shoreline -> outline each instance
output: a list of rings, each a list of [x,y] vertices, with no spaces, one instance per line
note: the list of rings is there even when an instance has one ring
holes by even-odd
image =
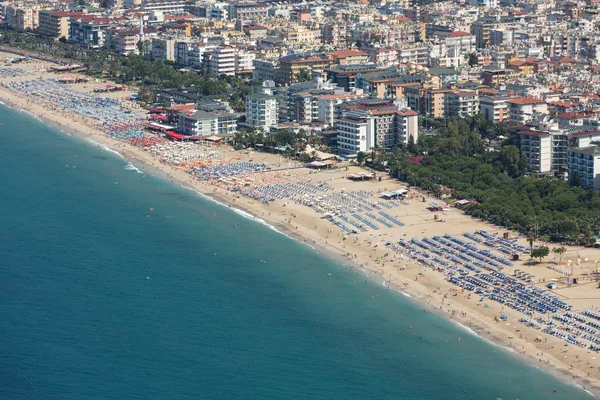
[[[456,304],[453,299],[439,298],[444,290],[431,290],[436,287],[453,288],[442,276],[428,269],[419,283],[416,278],[408,286],[399,283],[410,278],[419,268],[409,270],[409,272],[395,274],[393,278],[386,278],[384,271],[377,263],[371,264],[370,249],[363,248],[359,250],[350,242],[336,244],[334,240],[322,242],[324,237],[310,227],[311,223],[295,219],[296,228],[278,218],[265,214],[270,209],[256,201],[243,197],[236,198],[233,193],[196,180],[182,170],[160,162],[149,153],[127,143],[113,139],[99,131],[87,126],[83,118],[77,117],[73,120],[40,106],[25,108],[36,104],[9,92],[5,87],[0,87],[0,100],[15,111],[25,113],[58,131],[85,141],[98,147],[103,146],[111,152],[118,153],[121,158],[131,164],[139,163],[143,173],[148,173],[170,181],[195,192],[201,196],[205,196],[225,207],[240,211],[249,215],[256,221],[292,239],[311,247],[316,252],[341,263],[347,269],[359,268],[364,270],[369,279],[374,280],[379,275],[385,286],[399,294],[418,302],[455,323],[459,324],[467,331],[490,343],[522,357],[525,362],[550,373],[562,381],[580,388],[595,396],[600,395],[600,381],[596,378],[586,378],[583,369],[570,369],[568,363],[549,354],[543,355],[547,362],[540,362],[536,354],[539,350],[534,343],[522,338],[512,337],[513,333],[482,314],[478,316],[477,307],[469,307],[466,301]],[[465,317],[460,317],[458,313],[451,313],[447,305],[450,300],[454,303],[451,307]],[[549,342],[562,346],[563,342],[551,337]],[[361,257],[349,257],[350,251],[362,254]],[[441,303],[447,312],[440,311],[437,305]],[[573,375],[584,377],[574,382]],[[520,330],[527,332],[531,329],[522,326]],[[68,126],[67,121],[73,124]]]

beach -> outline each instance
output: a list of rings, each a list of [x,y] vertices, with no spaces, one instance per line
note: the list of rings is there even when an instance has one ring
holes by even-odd
[[[595,393],[600,392],[599,367],[595,352],[572,345],[566,346],[565,341],[518,323],[523,314],[492,301],[481,302],[479,297],[450,284],[444,275],[424,266],[405,256],[399,258],[386,244],[416,238],[450,235],[460,237],[463,233],[481,230],[502,235],[508,231],[509,237],[519,237],[516,233],[470,218],[457,209],[450,207],[435,211],[427,210],[430,202],[441,202],[411,188],[407,204],[398,204],[383,211],[402,222],[403,226],[387,222],[391,227],[377,222],[378,230],[368,228],[357,234],[349,234],[333,224],[319,212],[288,197],[265,202],[245,196],[233,180],[212,180],[200,181],[186,172],[186,168],[159,161],[157,157],[137,146],[111,138],[88,117],[49,106],[33,98],[20,97],[5,87],[0,85],[0,100],[17,110],[24,110],[67,133],[90,138],[99,146],[104,146],[117,152],[142,170],[154,173],[250,214],[303,243],[343,261],[347,269],[364,269],[371,278],[384,280],[387,286],[422,302],[424,311],[442,314],[496,344],[511,348],[534,364],[559,374],[565,381],[573,381]],[[245,175],[256,182],[291,185],[303,182],[311,189],[327,184],[326,196],[363,192],[367,201],[381,201],[381,192],[406,188],[404,183],[391,179],[385,174],[377,173],[377,179],[364,181],[350,181],[348,175],[368,172],[359,167],[343,165],[338,168],[320,171],[304,168],[277,155],[246,151],[234,151],[225,145],[216,149],[223,160],[252,163],[266,162],[271,169]],[[572,305],[575,312],[597,309],[600,296],[591,275],[599,258],[597,250],[571,247],[556,264],[550,255],[543,263],[531,266],[526,265],[527,257],[504,269],[505,274],[512,275],[517,268],[535,275],[539,289],[555,278],[559,287],[552,292]],[[0,83],[57,77],[41,70],[49,68],[48,62],[35,61],[13,65],[27,73],[21,76],[0,76]],[[118,100],[132,113],[142,118],[145,112],[129,100],[130,90],[102,94],[107,97]],[[69,90],[88,93],[107,84],[105,81],[68,84]],[[563,285],[564,275],[560,271],[567,267],[567,260],[571,260],[573,274],[580,279],[577,285]],[[518,242],[526,247],[527,239],[520,237]],[[498,320],[501,314],[508,316],[506,321]],[[8,57],[4,52],[0,58]]]

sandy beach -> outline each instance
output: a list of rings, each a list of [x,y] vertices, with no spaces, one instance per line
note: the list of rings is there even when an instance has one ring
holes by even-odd
[[[115,140],[98,128],[97,120],[49,105],[35,98],[20,97],[4,86],[9,82],[52,79],[59,75],[47,72],[50,64],[44,61],[33,60],[0,69],[18,69],[25,74],[17,76],[0,75],[0,100],[17,110],[25,110],[64,132],[88,138],[115,151],[147,172],[152,172],[255,216],[290,236],[342,261],[346,268],[355,272],[358,279],[382,280],[392,290],[397,290],[421,302],[424,312],[435,312],[444,315],[476,333],[486,340],[511,349],[531,362],[558,375],[564,380],[578,384],[594,394],[600,393],[600,355],[589,349],[567,344],[564,340],[519,323],[524,314],[490,300],[480,301],[480,296],[451,284],[443,274],[435,271],[390,248],[386,244],[416,238],[450,235],[461,238],[463,233],[481,230],[518,239],[519,245],[528,246],[527,240],[518,234],[470,217],[453,207],[433,212],[427,209],[430,202],[442,202],[414,189],[409,189],[409,198],[405,203],[390,205],[382,210],[404,224],[376,223],[378,229],[367,228],[356,234],[349,234],[323,217],[323,213],[289,198],[277,199],[266,203],[244,196],[235,179],[200,181],[185,171],[191,166],[168,164],[147,151],[126,141]],[[383,202],[381,192],[405,188],[406,184],[377,173],[377,179],[365,181],[348,180],[348,175],[367,172],[361,168],[344,164],[334,169],[315,171],[276,155],[246,151],[236,151],[225,145],[215,148],[221,159],[239,162],[266,162],[270,170],[245,175],[249,187],[271,184],[288,185],[303,183],[310,187],[327,185],[326,195],[330,197],[363,191],[369,202]],[[597,310],[600,305],[600,293],[594,276],[600,257],[599,250],[571,246],[559,261],[552,254],[541,263],[528,264],[529,256],[524,256],[502,272],[512,276],[515,270],[524,270],[535,277],[534,286],[544,290],[547,283],[554,282],[558,288],[550,290],[553,295],[573,306],[572,311]],[[121,101],[124,108],[144,119],[146,112],[129,99],[130,91],[102,93],[106,97]],[[70,90],[90,94],[96,89],[106,85],[107,81],[91,81],[67,85]],[[578,279],[578,284],[566,283],[565,270]],[[13,55],[0,53],[0,60]],[[503,313],[507,320],[499,319]]]

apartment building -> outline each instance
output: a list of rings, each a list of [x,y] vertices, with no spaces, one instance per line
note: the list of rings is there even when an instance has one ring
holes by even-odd
[[[379,66],[387,67],[399,63],[398,54],[398,48],[394,47],[362,47],[361,50],[367,54],[370,61],[377,64]]]
[[[203,65],[204,55],[213,51],[218,46],[211,46],[201,42],[200,43],[185,41],[176,41],[174,51],[174,61],[176,65],[191,67],[199,70]]]
[[[338,139],[338,151],[344,156],[354,156],[359,152],[367,152],[376,145],[382,147],[392,147],[407,144],[418,141],[418,117],[415,111],[397,106],[390,100],[363,99],[344,107],[341,112],[341,118],[337,119]]]
[[[360,99],[366,97],[366,95],[349,92],[342,92],[338,89],[316,89],[294,93],[289,97],[288,106],[288,110],[291,119],[299,123],[304,124],[320,123],[329,126],[333,126],[337,117],[337,106],[345,102]]]
[[[479,97],[476,91],[451,91],[445,93],[444,105],[445,109],[445,118],[460,117],[462,118],[476,115],[479,111]]]
[[[256,55],[254,52],[241,49],[237,49],[235,56],[235,73],[249,73],[253,71],[254,67],[254,62]]]
[[[175,46],[176,40],[171,38],[165,38],[157,37],[151,39],[151,58],[154,60],[172,61],[175,62]]]
[[[124,7],[131,8],[141,8],[148,12],[163,13],[167,13],[173,15],[180,15],[185,13],[187,6],[187,2],[184,0],[130,0],[130,2],[124,1]]]
[[[348,156],[355,156],[360,152],[367,152],[375,146],[375,136],[374,138],[375,123],[374,119],[369,118],[366,112],[358,110],[359,111],[349,111],[341,118],[337,120],[337,128],[338,132],[337,145],[338,151],[341,155]]]
[[[228,112],[216,111],[211,112],[200,110],[195,110],[191,112],[183,112],[179,114],[179,120],[178,127],[180,131],[187,135],[196,136],[229,135],[237,132],[237,115]]]
[[[78,18],[83,16],[84,12],[59,11],[41,10],[39,13],[39,22],[38,31],[40,35],[44,37],[57,39],[64,38],[68,40],[70,38],[69,33],[69,25],[72,18]]]
[[[573,183],[576,176],[578,176],[581,186],[600,190],[600,148],[597,146],[589,146],[591,147],[575,148],[569,149],[568,156],[568,172],[571,183]]]
[[[518,145],[522,153],[526,155],[529,163],[528,168],[529,171],[541,174],[558,173],[567,169],[568,163],[568,150],[569,139],[568,135],[564,129],[559,128],[557,123],[552,120],[546,121],[539,121],[533,126],[516,126],[516,136]]]
[[[535,173],[546,174],[552,172],[552,147],[550,134],[549,132],[534,130],[526,130],[518,132],[519,140],[519,148],[522,153],[527,156],[528,164],[528,170]]]
[[[477,51],[476,50],[475,36],[469,33],[461,31],[455,31],[444,39],[445,45],[446,66],[449,67],[459,66],[468,62],[468,60],[464,57]]]
[[[253,62],[253,79],[257,81],[275,80],[278,73],[279,67],[279,61],[274,59],[270,60],[266,59],[254,59]]]
[[[213,50],[211,55],[209,67],[210,71],[218,76],[221,75],[235,75],[236,67],[236,49],[233,47],[228,46],[224,47],[219,47]]]
[[[485,120],[496,123],[508,122],[509,118],[509,110],[507,100],[510,100],[512,98],[500,96],[480,96],[480,112],[483,116]]]
[[[265,3],[251,2],[239,2],[237,3],[229,4],[228,9],[228,17],[231,21],[236,19],[244,21],[253,20],[259,20],[268,17],[269,6]]]
[[[398,59],[403,63],[409,62],[420,65],[429,65],[429,47],[426,45],[411,45],[399,49],[397,55]]]
[[[290,26],[285,28],[281,32],[281,38],[288,44],[293,45],[297,45],[307,43],[313,44],[317,42],[317,39],[321,32],[317,30],[312,30],[305,26]]]
[[[403,91],[408,107],[418,112],[419,114],[433,118],[444,118],[445,94],[451,91],[447,89],[437,89],[427,88],[420,84],[414,84],[416,85],[404,86]]]
[[[124,17],[107,18],[91,15],[85,15],[78,18],[71,18],[69,26],[69,42],[90,48],[96,49],[104,47],[105,43],[105,32],[106,28],[122,25],[126,25],[127,21]]]
[[[301,71],[305,70],[312,74],[312,69],[323,69],[329,67],[332,59],[299,55],[290,55],[279,58],[279,64],[280,66],[277,74],[275,78],[276,81],[281,84],[290,84],[297,81]]]
[[[246,96],[246,123],[252,126],[266,131],[271,127],[277,125],[279,117],[278,99],[274,96],[261,93],[255,93]]]
[[[366,64],[368,60],[368,56],[367,53],[361,51],[349,49],[346,49],[337,51],[328,54],[336,64],[341,65],[347,65]]]
[[[36,30],[39,25],[39,10],[51,9],[55,6],[51,3],[37,2],[39,3],[11,3],[7,4],[4,10],[5,23],[13,29],[17,31]]]
[[[544,113],[548,113],[548,105],[542,100],[530,97],[521,97],[519,98],[506,100],[508,107],[510,122],[517,124],[522,124],[532,119],[537,114]]]

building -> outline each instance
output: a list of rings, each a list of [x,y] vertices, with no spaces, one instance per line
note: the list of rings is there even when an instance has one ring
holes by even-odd
[[[199,43],[184,41],[175,41],[174,52],[175,65],[191,67],[195,69],[200,69],[203,65],[205,54],[212,52],[217,46],[208,45],[204,43]]]
[[[573,184],[578,180],[581,186],[600,190],[600,148],[597,146],[589,146],[591,147],[577,148],[573,148],[568,150],[568,170],[570,182]]]
[[[218,76],[221,75],[235,75],[236,67],[236,49],[233,47],[228,46],[224,47],[219,47],[214,50],[211,55],[210,62],[210,71]]]
[[[175,39],[163,38],[156,37],[151,39],[151,58],[154,60],[172,61],[175,62],[175,45],[176,41]]]
[[[528,163],[528,170],[535,173],[546,174],[551,172],[552,168],[552,149],[550,133],[549,132],[534,130],[526,130],[518,132],[519,142],[519,146],[521,153],[527,156]]]
[[[320,35],[320,31],[316,30],[312,30],[304,26],[289,26],[282,29],[281,34],[282,39],[289,45],[296,45],[308,43],[313,44],[317,41],[317,39]]]
[[[469,33],[461,31],[454,31],[444,39],[446,50],[446,55],[447,59],[446,66],[448,67],[455,66],[459,66],[469,61],[464,57],[476,52],[476,41],[475,36]]]
[[[378,64],[378,66],[387,67],[398,63],[398,48],[394,47],[364,47],[360,49],[367,53],[369,61]]]
[[[254,62],[256,55],[254,52],[238,49],[235,55],[235,71],[237,74],[242,73],[251,73],[254,68]]]
[[[5,17],[5,23],[13,29],[17,31],[21,31],[36,30],[39,25],[39,11],[41,10],[53,8],[53,4],[41,2],[37,3],[20,3],[17,2],[13,3],[8,3],[4,9],[3,14]]]
[[[237,130],[237,115],[231,113],[220,111],[215,111],[211,112],[200,110],[195,110],[190,112],[183,112],[179,114],[179,118],[178,129],[184,134],[194,136],[201,136],[201,137],[217,135],[229,135],[234,134]]]
[[[559,173],[565,171],[568,165],[568,151],[569,137],[565,130],[559,128],[557,123],[547,118],[541,121],[536,121],[535,126],[528,125],[515,127],[517,142],[521,152],[527,156],[529,171],[541,174]]]
[[[278,73],[275,77],[276,81],[281,84],[290,84],[296,82],[300,77],[302,71],[306,71],[308,80],[312,79],[312,73],[313,69],[317,69],[321,70],[329,67],[331,63],[331,59],[325,58],[306,56],[294,54],[282,57],[279,60],[279,66]]]
[[[329,127],[333,126],[338,115],[337,106],[349,101],[351,101],[366,97],[364,94],[358,94],[351,92],[344,92],[338,87],[331,89],[311,89],[294,93],[289,96],[288,105],[288,112],[291,120],[303,124],[310,124],[319,123]]]
[[[355,156],[359,152],[369,152],[374,146],[385,147],[403,146],[418,140],[418,117],[416,111],[396,106],[391,100],[363,99],[344,107],[341,113],[341,118],[337,119],[338,139],[338,152],[345,156]]]
[[[368,60],[368,54],[364,52],[356,50],[346,49],[333,52],[328,54],[336,64],[341,65],[345,65],[366,64]]]
[[[39,24],[38,31],[40,35],[44,37],[57,39],[64,38],[68,40],[70,38],[69,33],[69,25],[72,18],[78,18],[83,16],[84,12],[56,11],[43,10],[39,12]]]
[[[462,118],[476,115],[479,111],[479,97],[476,91],[451,91],[445,93],[444,107],[445,107],[445,118],[460,117]]]
[[[240,21],[259,20],[268,17],[269,6],[265,3],[251,2],[239,2],[237,3],[229,4],[228,9],[228,18],[231,20],[242,20]]]
[[[511,98],[500,96],[481,96],[479,106],[480,104],[480,112],[483,116],[485,120],[496,123],[508,122],[509,118],[509,111],[507,101]]]
[[[141,8],[146,11],[149,12],[177,15],[185,14],[187,4],[185,0],[130,0],[129,4],[124,0],[124,7],[129,8]]]
[[[403,93],[406,99],[408,107],[422,115],[433,118],[444,118],[445,112],[444,108],[445,102],[445,94],[451,91],[447,89],[439,89],[425,88],[426,85],[414,84],[415,85],[403,86]]]
[[[274,96],[262,93],[255,93],[247,96],[246,99],[246,123],[254,127],[262,129],[266,131],[271,127],[277,125],[279,117],[278,99]]]
[[[228,3],[217,2],[212,5],[206,6],[205,16],[211,20],[220,21],[225,21],[229,19]]]
[[[544,113],[548,113],[548,109],[547,105],[544,101],[530,97],[520,97],[522,98],[510,99],[506,101],[510,118],[510,122],[517,124],[522,124],[532,119],[537,114]]]
[[[429,48],[427,45],[420,44],[416,45],[406,46],[399,49],[397,55],[398,59],[403,63],[408,63],[408,62],[420,65],[429,65]]]
[[[69,26],[69,42],[77,44],[89,48],[96,49],[104,47],[105,43],[105,30],[108,28],[126,24],[127,20],[123,17],[107,18],[90,15],[85,15],[78,18],[71,18]]]

